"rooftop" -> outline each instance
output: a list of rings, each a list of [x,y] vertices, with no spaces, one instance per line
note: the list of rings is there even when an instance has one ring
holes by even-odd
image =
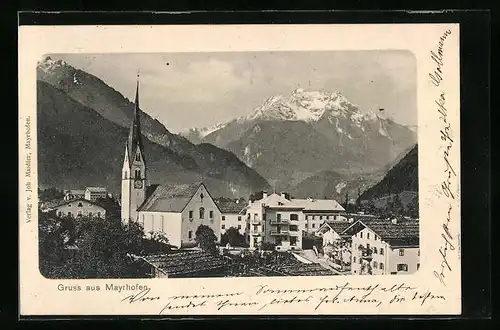
[[[355,234],[364,228],[368,228],[380,236],[380,238],[388,243],[392,246],[400,246],[419,245],[419,221],[415,220],[401,220],[394,224],[391,220],[379,220],[377,221],[370,221],[365,223],[364,221],[358,221],[354,223],[343,232],[343,233],[351,235]]]
[[[154,191],[144,202],[138,209],[138,211],[168,212],[182,212],[185,207],[202,184],[200,181],[200,183],[186,184],[176,184],[158,185]]]
[[[229,213],[238,214],[242,212],[246,207],[247,206],[246,202],[238,200],[216,199],[215,202],[219,208],[222,214],[223,213]]]
[[[170,275],[176,275],[193,273],[215,269],[224,268],[226,264],[223,259],[212,255],[206,252],[197,250],[193,250],[189,251],[185,251],[168,254],[158,255],[154,255],[142,257],[142,259],[164,273]]]
[[[86,190],[89,190],[91,192],[107,192],[107,189],[103,187],[86,187]]]

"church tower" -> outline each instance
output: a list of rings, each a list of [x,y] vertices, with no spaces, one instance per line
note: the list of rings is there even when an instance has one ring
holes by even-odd
[[[139,98],[139,78],[138,76],[136,91],[134,117],[133,121],[125,148],[125,152],[122,173],[121,206],[121,216],[123,225],[127,225],[130,220],[137,221],[137,208],[144,202],[146,193],[146,167],[144,149],[141,136]]]

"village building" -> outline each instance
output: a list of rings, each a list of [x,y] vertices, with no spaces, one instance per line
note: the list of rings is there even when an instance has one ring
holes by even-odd
[[[371,274],[375,275],[396,274],[408,274],[416,272],[420,266],[419,227],[418,221],[414,220],[395,220],[376,220],[365,223],[360,220],[356,221],[343,231],[341,235],[349,235],[351,238],[351,274]]]
[[[76,199],[59,201],[55,201],[51,203],[45,203],[42,211],[48,212],[51,211],[55,211],[56,215],[60,217],[64,217],[68,216],[73,218],[84,217],[83,216],[92,218],[93,217],[105,218],[106,214],[106,209],[100,205],[92,201],[87,200],[83,198],[78,198]]]
[[[85,192],[85,199],[89,200],[94,201],[101,198],[105,198],[108,196],[107,189],[103,187],[86,187]]]
[[[352,224],[347,221],[328,220],[324,222],[316,232],[316,236],[322,237],[322,246],[324,255],[333,256],[333,261],[338,263],[349,264],[351,263],[351,247],[350,236],[342,233]]]
[[[304,221],[301,228],[304,231],[308,234],[314,234],[325,221],[340,221],[345,220],[340,214],[346,210],[336,201],[332,199],[319,199],[310,198],[306,199],[292,199],[291,202],[295,205],[303,207]]]
[[[228,261],[224,259],[203,251],[195,250],[185,250],[181,251],[177,251],[167,254],[143,256],[131,256],[132,260],[137,264],[140,273],[145,276],[152,278],[175,278],[198,277],[215,277],[222,276],[230,270],[231,265]]]
[[[334,200],[318,199],[287,199],[285,192],[279,195],[275,193],[269,195],[264,191],[262,200],[250,201],[246,209],[248,225],[247,230],[247,240],[251,249],[257,248],[264,242],[270,243],[276,245],[276,250],[298,250],[302,249],[302,238],[303,234],[312,234],[328,219],[342,221],[341,212],[344,210],[340,204]]]
[[[66,190],[65,193],[64,200],[70,200],[80,198],[85,198],[85,189],[69,189],[71,190]]]
[[[196,245],[195,236],[196,231],[200,225],[206,225],[212,229],[218,241],[220,241],[221,231],[221,212],[203,183],[193,183],[195,184],[173,185],[159,185],[137,210],[138,217],[137,221],[143,225],[145,234],[149,234],[153,232],[161,232],[165,234],[168,239],[170,245],[177,247],[187,247]]]
[[[241,235],[244,235],[247,228],[247,224],[246,217],[244,212],[246,207],[246,202],[242,201],[238,199],[233,200],[227,199],[216,199],[215,201],[221,213],[221,220],[220,222],[221,226],[220,231],[222,236],[229,228],[233,227],[237,229]]]

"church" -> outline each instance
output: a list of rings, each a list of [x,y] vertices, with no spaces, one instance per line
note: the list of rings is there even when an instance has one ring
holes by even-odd
[[[195,234],[197,229],[201,224],[212,228],[219,242],[221,233],[221,212],[205,185],[201,182],[186,184],[149,185],[147,179],[147,168],[144,145],[142,141],[140,119],[139,96],[139,81],[137,81],[135,100],[134,118],[126,144],[122,172],[121,201],[121,212],[122,224],[127,225],[130,221],[142,223],[145,235],[149,235],[154,232],[161,232],[166,235],[171,245],[178,247],[187,247],[196,245]]]

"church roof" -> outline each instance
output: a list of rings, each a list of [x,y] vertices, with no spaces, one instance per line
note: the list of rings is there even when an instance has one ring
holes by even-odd
[[[138,211],[165,212],[182,212],[199,188],[204,183],[198,182],[199,183],[187,184],[176,184],[158,185],[152,194],[144,202],[138,209]]]
[[[140,119],[139,95],[139,81],[137,81],[136,93],[135,100],[134,117],[132,125],[129,134],[127,142],[127,147],[130,164],[133,161],[136,150],[137,150],[138,145],[142,153],[144,151],[141,134]],[[144,162],[144,155],[141,155],[143,159]]]

